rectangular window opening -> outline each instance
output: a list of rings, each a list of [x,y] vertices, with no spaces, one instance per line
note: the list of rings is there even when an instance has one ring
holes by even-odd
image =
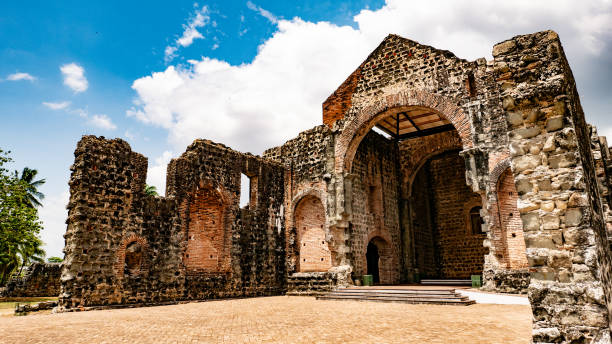
[[[243,174],[241,174],[240,187],[240,202],[239,204],[241,208],[246,208],[249,206],[250,196],[250,190],[251,186],[250,183],[251,183],[250,179],[247,175]]]
[[[250,177],[243,173],[241,173],[240,196],[240,208],[246,208],[253,209],[257,206],[257,202],[258,178],[255,176]]]

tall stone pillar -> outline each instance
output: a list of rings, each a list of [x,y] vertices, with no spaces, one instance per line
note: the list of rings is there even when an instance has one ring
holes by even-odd
[[[601,204],[587,129],[573,77],[557,34],[549,30],[529,35],[519,36],[495,45],[493,51],[496,80],[502,92],[502,102],[508,124],[508,134],[514,178],[519,197],[518,206],[524,229],[531,278],[529,293],[533,314],[533,342],[610,343],[610,337],[610,253],[607,241]]]

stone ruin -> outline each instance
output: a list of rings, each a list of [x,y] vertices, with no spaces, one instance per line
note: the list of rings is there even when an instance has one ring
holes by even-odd
[[[61,263],[45,263],[33,262],[27,269],[24,276],[15,276],[9,279],[5,287],[0,288],[0,299],[7,299],[27,297],[55,296],[59,295],[60,291]]]
[[[166,197],[145,196],[144,191],[148,160],[120,139],[86,136],[77,145],[70,183],[70,197],[59,309],[66,311],[125,305],[157,305],[187,300],[285,294],[317,293],[349,285],[366,273],[382,284],[418,282],[420,278],[463,279],[482,274],[486,291],[528,292],[533,314],[533,342],[610,342],[611,299],[609,221],[611,162],[606,140],[585,122],[575,83],[557,33],[546,31],[512,38],[493,47],[493,60],[466,61],[444,51],[390,34],[323,104],[323,123],[278,147],[269,149],[261,157],[238,152],[208,140],[197,140],[168,165]],[[240,195],[242,173],[250,179],[249,195]],[[240,208],[239,197],[248,197],[248,206]]]

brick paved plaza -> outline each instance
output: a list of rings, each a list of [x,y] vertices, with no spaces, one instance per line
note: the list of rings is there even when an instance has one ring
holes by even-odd
[[[529,306],[513,305],[436,306],[344,301],[318,301],[311,297],[272,297],[216,301],[165,306],[54,314],[34,314],[23,317],[0,317],[0,342],[5,343],[473,343],[528,343],[531,338],[531,312]]]

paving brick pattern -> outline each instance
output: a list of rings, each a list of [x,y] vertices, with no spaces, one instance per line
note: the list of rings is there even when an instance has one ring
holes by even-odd
[[[274,297],[228,300],[155,307],[9,317],[0,317],[0,342],[5,343],[245,343],[464,343],[472,342],[489,343],[528,343],[531,338],[531,314],[529,306],[515,305],[476,305],[464,307],[396,304],[340,301],[318,301],[311,297],[278,296]]]

